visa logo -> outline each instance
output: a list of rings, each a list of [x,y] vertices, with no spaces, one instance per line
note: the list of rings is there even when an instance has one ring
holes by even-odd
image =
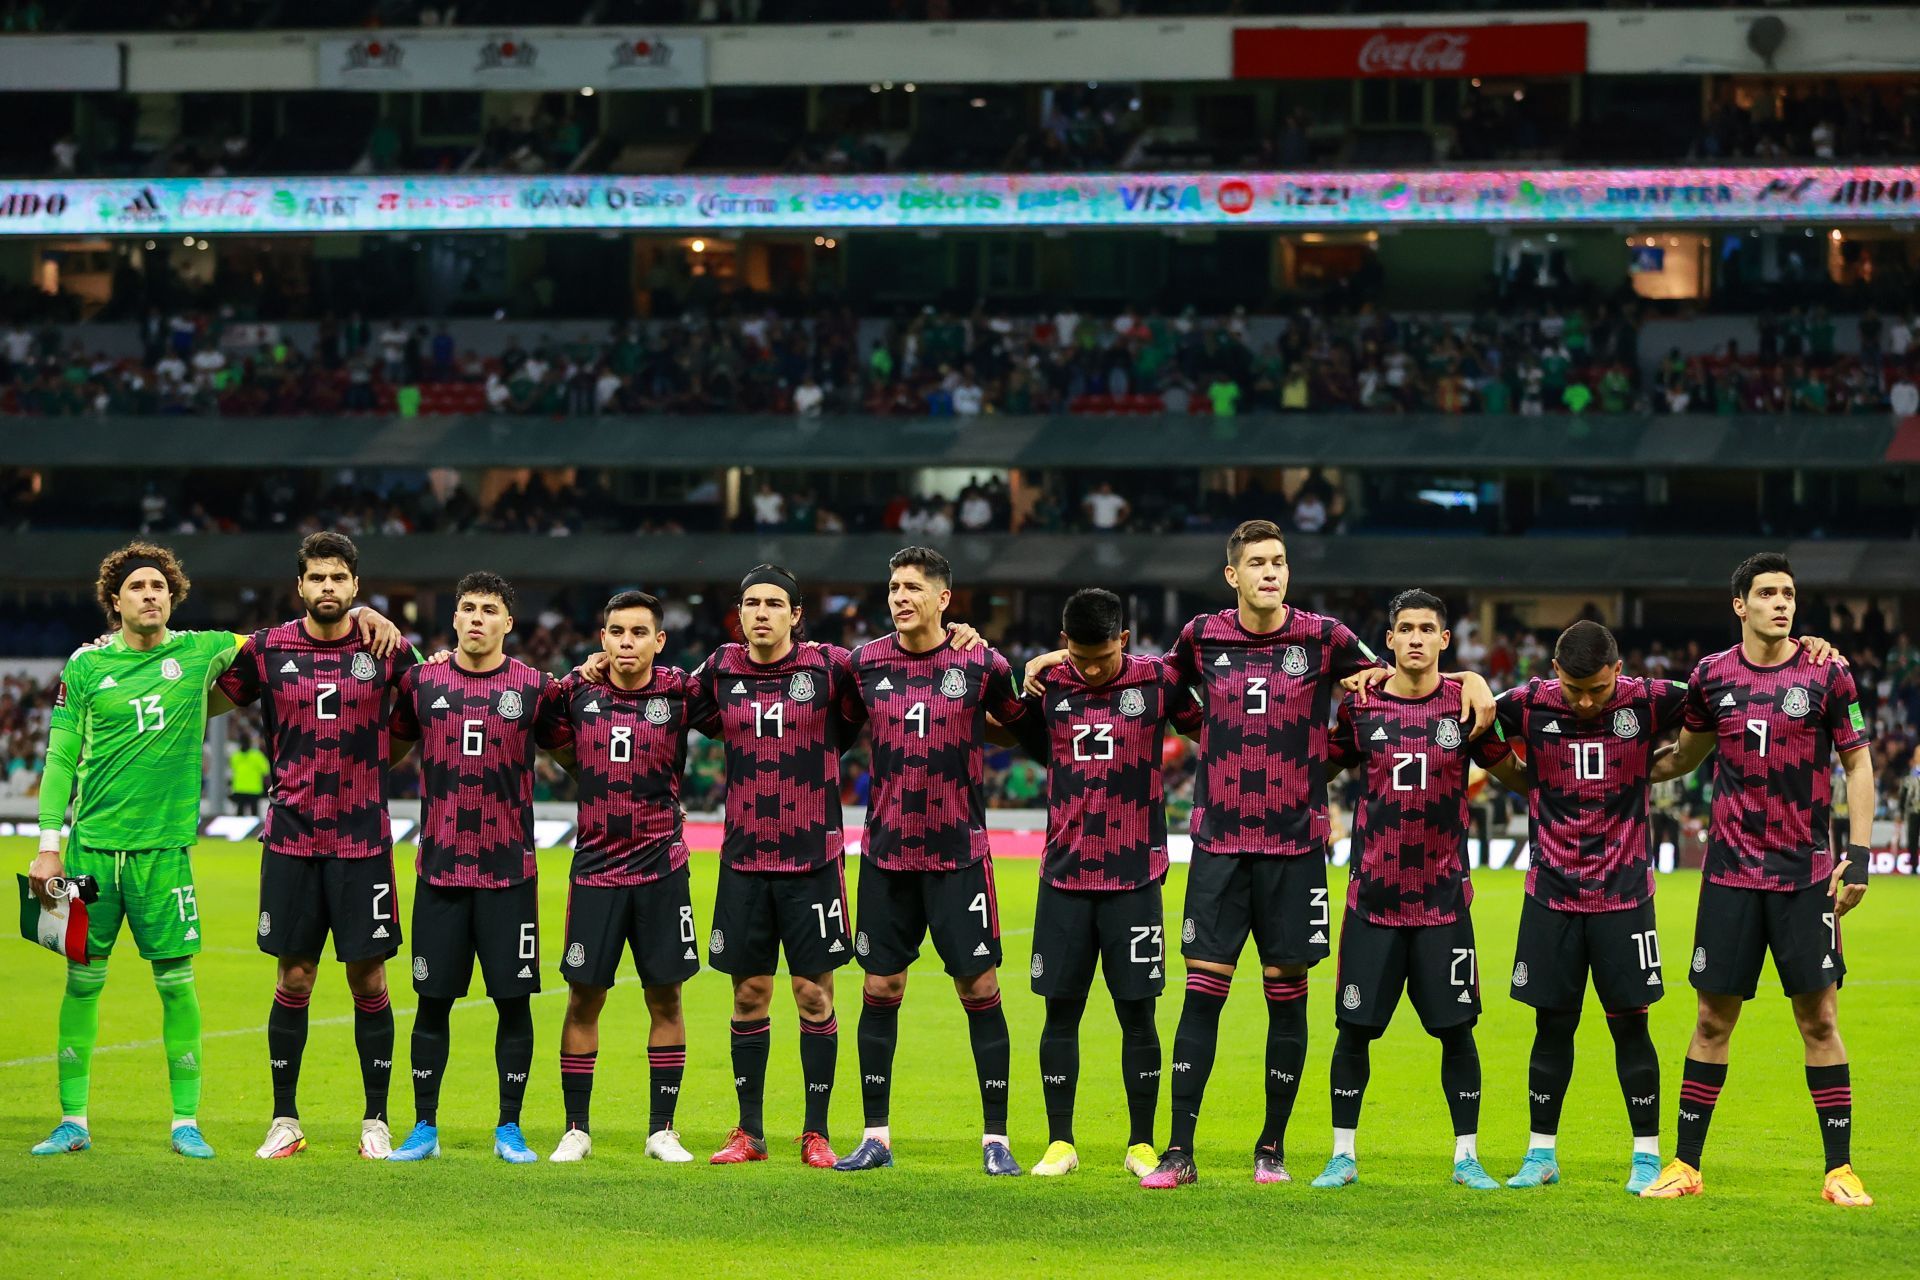
[[[1123,207],[1127,212],[1201,211],[1202,205],[1199,188],[1193,185],[1182,187],[1166,184],[1134,184],[1120,187],[1120,195]]]

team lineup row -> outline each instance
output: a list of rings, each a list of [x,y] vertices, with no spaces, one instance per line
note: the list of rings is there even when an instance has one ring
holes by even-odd
[[[1067,601],[1059,649],[1017,676],[971,629],[946,623],[952,569],[937,552],[910,546],[892,557],[887,600],[895,632],[852,651],[800,641],[800,584],[778,566],[756,566],[739,589],[740,643],[724,645],[691,674],[661,664],[660,601],[623,590],[604,609],[601,655],[559,680],[504,656],[514,592],[497,574],[471,573],[456,588],[457,652],[423,662],[357,595],[357,549],[339,534],[313,534],[297,556],[302,618],[243,637],[167,629],[189,582],[165,548],[133,543],[103,561],[96,591],[117,633],[68,660],[50,733],[34,888],[80,873],[99,880],[85,962],[69,963],[57,1054],[63,1120],[36,1153],[86,1150],[89,1070],[107,961],[123,918],[156,971],[181,1153],[212,1155],[196,1123],[200,1061],[191,866],[206,716],[259,703],[274,768],[261,878],[260,947],[279,963],[268,1034],[275,1112],[259,1156],[290,1156],[305,1148],[295,1098],[314,972],[329,932],[352,989],[367,1103],[362,1154],[405,1161],[435,1156],[451,1011],[478,963],[498,1016],[499,1156],[535,1161],[518,1124],[534,1052],[529,998],[541,984],[531,809],[534,753],[545,748],[578,778],[579,816],[560,969],[570,988],[559,1059],[568,1127],[551,1159],[586,1158],[599,1014],[625,954],[634,955],[649,1011],[650,1156],[690,1161],[672,1122],[687,1050],[679,987],[700,965],[678,790],[690,730],[723,739],[727,766],[724,837],[706,959],[734,983],[730,1043],[740,1114],[714,1164],[766,1159],[763,1097],[774,974],[783,952],[801,1025],[805,1163],[855,1172],[892,1164],[889,1097],[905,974],[929,934],[966,1011],[981,1098],[983,1169],[1018,1175],[1006,1132],[1011,1053],[998,980],[1000,922],[981,799],[984,742],[1017,744],[1049,768],[1049,807],[1029,982],[1046,1003],[1039,1062],[1050,1136],[1034,1175],[1071,1173],[1079,1027],[1097,970],[1115,1002],[1131,1133],[1124,1162],[1148,1189],[1196,1182],[1195,1132],[1233,969],[1252,937],[1269,1015],[1257,1181],[1289,1181],[1283,1142],[1307,1052],[1306,974],[1333,949],[1326,872],[1328,778],[1350,768],[1363,779],[1339,949],[1333,1155],[1314,1185],[1351,1184],[1369,1049],[1404,992],[1442,1048],[1441,1075],[1455,1130],[1454,1180],[1496,1188],[1477,1156],[1479,983],[1465,854],[1470,766],[1528,795],[1533,851],[1510,991],[1536,1011],[1529,1150],[1510,1187],[1557,1181],[1555,1142],[1588,975],[1607,1014],[1634,1139],[1628,1190],[1658,1198],[1698,1192],[1706,1128],[1725,1075],[1730,1033],[1770,951],[1805,1041],[1807,1079],[1824,1138],[1827,1200],[1871,1204],[1850,1163],[1851,1085],[1834,1015],[1845,966],[1837,920],[1865,894],[1864,832],[1837,857],[1830,845],[1831,756],[1841,757],[1854,813],[1870,813],[1871,764],[1850,674],[1822,642],[1793,640],[1793,571],[1777,554],[1750,557],[1731,584],[1743,643],[1703,660],[1685,683],[1626,675],[1609,631],[1580,622],[1559,637],[1553,674],[1495,696],[1477,676],[1440,673],[1449,638],[1444,602],[1407,590],[1389,606],[1388,665],[1342,623],[1287,606],[1287,550],[1276,526],[1252,520],[1229,537],[1224,574],[1236,607],[1194,619],[1162,659],[1131,655],[1120,599],[1090,588]],[[1665,990],[1655,923],[1647,790],[1718,753],[1718,772],[1692,964],[1700,1011],[1683,1074],[1676,1158],[1659,1161],[1659,1068],[1646,1013]],[[399,952],[385,766],[419,749],[424,798],[408,945],[418,1006],[410,1049],[417,1122],[396,1147],[385,1122],[394,1033],[384,962]],[[1191,869],[1178,934],[1188,982],[1171,1058],[1171,1137],[1154,1146],[1162,1052],[1152,1013],[1169,971],[1160,892],[1168,867],[1160,752],[1168,729],[1198,738]],[[865,971],[859,1039],[864,1133],[851,1155],[835,1157],[827,1124],[838,1050],[833,973],[854,958]],[[854,922],[843,866],[838,757],[864,725],[871,735],[873,786]]]

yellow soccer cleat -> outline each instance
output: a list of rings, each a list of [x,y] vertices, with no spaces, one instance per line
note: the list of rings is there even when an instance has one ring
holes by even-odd
[[[1668,1163],[1654,1182],[1639,1193],[1642,1198],[1670,1199],[1688,1195],[1698,1195],[1702,1193],[1703,1181],[1699,1170],[1677,1158]]]
[[[1070,1142],[1054,1141],[1047,1148],[1042,1159],[1029,1170],[1032,1176],[1043,1177],[1062,1176],[1076,1171],[1079,1164],[1076,1148]]]
[[[1866,1191],[1861,1180],[1849,1164],[1827,1171],[1822,1194],[1825,1200],[1836,1205],[1859,1207],[1870,1207],[1875,1202]]]
[[[1155,1171],[1159,1162],[1159,1154],[1150,1143],[1137,1143],[1127,1149],[1124,1162],[1125,1171],[1137,1178],[1143,1178]]]

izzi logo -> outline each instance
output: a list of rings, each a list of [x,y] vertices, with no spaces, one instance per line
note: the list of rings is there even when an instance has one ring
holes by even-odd
[[[1201,211],[1203,206],[1199,187],[1195,185],[1151,184],[1129,184],[1120,187],[1119,192],[1124,211],[1142,213],[1162,213],[1178,211]]]

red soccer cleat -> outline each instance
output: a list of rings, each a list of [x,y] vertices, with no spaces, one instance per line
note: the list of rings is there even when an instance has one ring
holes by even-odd
[[[768,1152],[764,1140],[749,1134],[742,1128],[736,1127],[730,1131],[723,1148],[710,1157],[710,1163],[716,1165],[733,1164],[768,1160]]]
[[[801,1145],[801,1157],[803,1164],[816,1169],[832,1169],[838,1159],[825,1136],[817,1132],[807,1131],[797,1140]]]

